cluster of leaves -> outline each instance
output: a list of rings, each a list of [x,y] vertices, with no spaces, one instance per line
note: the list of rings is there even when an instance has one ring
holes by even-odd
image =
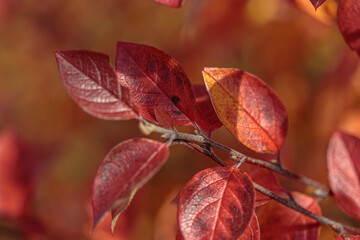
[[[94,181],[92,197],[94,220],[94,227],[109,210],[112,215],[112,229],[114,229],[117,218],[128,206],[137,190],[145,184],[166,163],[169,153],[169,148],[177,139],[175,126],[188,125],[193,126],[199,136],[210,140],[211,133],[223,125],[240,142],[256,152],[263,153],[279,154],[287,133],[288,122],[285,107],[273,90],[257,77],[238,69],[216,68],[205,68],[203,74],[205,85],[193,86],[179,63],[162,51],[146,45],[118,42],[115,70],[110,65],[108,56],[101,53],[83,50],[63,51],[55,52],[61,78],[70,97],[85,111],[94,116],[104,119],[126,120],[134,118],[149,129],[170,129],[174,134],[165,136],[169,139],[164,143],[147,139],[130,139],[115,146],[104,159],[98,170]],[[278,195],[292,198],[305,209],[316,214],[322,215],[316,199],[297,192],[291,193],[282,188],[273,173],[265,169],[256,168],[244,171],[239,169],[240,163],[230,167],[225,166],[206,169],[196,174],[182,189],[177,200],[178,214],[178,239],[260,239],[260,231],[263,239],[318,239],[320,224],[306,216],[283,205],[254,190],[254,185],[258,184]],[[360,219],[359,182],[360,140],[342,132],[336,132],[330,142],[328,153],[329,176],[331,189],[340,206],[349,214]]]

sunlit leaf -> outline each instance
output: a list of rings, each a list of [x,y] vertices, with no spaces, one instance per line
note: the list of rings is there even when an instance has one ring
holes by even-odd
[[[341,32],[346,42],[347,42],[351,49],[357,52],[360,57],[360,1],[356,0],[340,0],[338,7],[338,24]]]
[[[287,114],[284,106],[274,91],[258,78],[250,74],[237,69],[217,68],[205,68],[203,72],[203,76],[214,106],[219,117],[226,128],[242,143],[246,146],[258,152],[279,152],[284,142],[286,136],[288,123]]]
[[[96,117],[107,119],[128,119],[135,118],[136,115],[130,107],[122,101],[122,89],[114,71],[109,62],[109,57],[101,53],[83,50],[75,50],[73,51],[58,51],[54,53],[58,64],[60,75],[66,90],[70,96],[83,110]]]
[[[360,177],[360,139],[337,130],[333,135],[330,141],[327,154],[328,176],[331,190],[340,207],[345,210],[348,214],[360,219]]]
[[[194,85],[194,89],[196,97],[196,102],[195,121],[210,137],[211,133],[222,126],[222,124],[217,115],[211,102],[210,97],[206,89],[206,85]]]
[[[286,240],[290,239],[303,240],[317,240],[320,232],[320,223],[308,217],[301,213],[291,209],[288,207],[273,200],[260,208],[257,214],[259,220],[262,240]],[[321,210],[317,203],[316,199],[300,193],[293,192],[292,195],[295,201],[304,208],[316,214],[321,214]]]
[[[94,227],[104,214],[109,210],[113,210],[113,218],[116,218],[129,204],[136,191],[146,183],[161,167],[166,161],[169,153],[166,145],[162,143],[146,139],[130,139],[114,147],[107,155],[104,159],[97,172],[93,185],[92,201],[93,205]]]
[[[315,10],[323,4],[326,0],[310,0],[313,5],[315,9]]]
[[[189,239],[193,240],[200,239],[238,239],[247,228],[252,218],[254,209],[254,187],[248,175],[235,168],[223,168],[214,168],[206,169],[198,173],[185,185],[180,194],[178,205],[178,220],[179,228],[185,240]]]
[[[152,0],[155,2],[168,6],[173,8],[177,8],[181,7],[183,3],[186,0]]]
[[[155,116],[155,109],[160,109],[166,112],[172,117],[174,125],[188,125],[192,124],[194,120],[195,102],[195,97],[192,85],[182,68],[177,61],[165,53],[152,47],[144,45],[122,42],[118,42],[117,47],[116,66],[116,70],[121,82],[125,86],[127,92],[125,100],[129,105],[133,104],[136,111],[144,118],[160,125]]]

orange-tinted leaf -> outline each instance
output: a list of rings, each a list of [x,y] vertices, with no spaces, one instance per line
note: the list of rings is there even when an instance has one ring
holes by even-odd
[[[204,79],[216,111],[220,119],[226,128],[242,143],[246,146],[258,152],[279,152],[284,142],[286,136],[288,123],[287,114],[284,106],[274,91],[258,78],[250,74],[237,69],[215,68],[205,68],[203,72]]]
[[[289,239],[304,240],[317,240],[320,232],[320,223],[312,219],[273,200],[272,199],[269,203],[261,207],[257,215],[260,223],[261,235],[261,240],[285,240]],[[304,208],[317,214],[321,214],[321,210],[317,203],[316,199],[310,197],[303,194],[294,192],[292,195],[296,202]]]
[[[107,119],[128,119],[135,118],[136,116],[132,109],[121,100],[122,96],[122,89],[114,71],[109,62],[109,57],[101,53],[83,50],[76,50],[72,51],[59,51],[54,53],[58,64],[60,75],[66,90],[70,96],[83,110],[96,117]]]
[[[98,170],[93,184],[92,203],[93,205],[94,227],[104,214],[109,210],[113,210],[113,218],[120,214],[129,204],[136,191],[146,183],[161,167],[166,161],[169,153],[166,145],[162,143],[146,139],[130,139],[114,147],[107,155],[104,159]]]
[[[177,8],[181,7],[183,3],[186,0],[152,0],[155,2],[168,6],[173,8]]]
[[[256,215],[254,211],[253,216],[253,217],[250,223],[244,233],[240,236],[239,240],[260,240],[260,232],[259,223]]]
[[[251,177],[252,181],[262,186],[276,194],[282,196],[286,197],[287,193],[285,189],[283,189],[274,174],[269,170],[259,167],[252,167],[252,166],[245,170],[247,174]],[[255,191],[255,197],[256,201],[255,202],[255,206],[258,207],[266,203],[271,199],[267,196],[257,191]]]
[[[212,104],[208,93],[205,85],[194,85],[194,89],[196,97],[196,102],[195,121],[210,137],[211,133],[222,126],[222,124],[218,117]]]
[[[310,0],[313,5],[315,9],[315,10],[323,4],[326,0]]]
[[[133,104],[136,111],[144,118],[150,121],[160,124],[156,118],[154,109],[160,109],[166,112],[172,117],[174,125],[187,125],[192,124],[194,120],[195,102],[195,97],[192,85],[182,68],[177,61],[165,53],[152,47],[144,45],[130,43],[118,42],[117,47],[116,66],[116,70],[120,80],[127,89],[127,92],[125,100],[129,105]]]
[[[180,194],[178,205],[178,220],[179,228],[185,240],[189,239],[193,240],[200,239],[238,239],[247,228],[252,218],[254,209],[254,187],[248,175],[235,168],[228,168],[222,167],[220,168],[214,168],[206,169],[198,173],[185,185]]]
[[[348,214],[360,219],[360,197],[359,199],[360,191],[360,139],[342,132],[338,131],[333,134],[333,135],[330,141],[327,154],[327,160],[329,181],[331,190],[333,193],[336,200],[341,208],[345,210]]]
[[[338,7],[338,24],[341,32],[346,42],[347,42],[351,49],[357,52],[360,57],[360,1],[356,0],[340,0]]]
[[[336,240],[360,240],[360,236],[359,235],[355,236],[342,235],[344,236],[340,236],[335,239]]]

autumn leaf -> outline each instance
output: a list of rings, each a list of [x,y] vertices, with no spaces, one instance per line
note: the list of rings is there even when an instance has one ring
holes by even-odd
[[[247,228],[242,235],[237,239],[242,240],[260,240],[260,232],[259,223],[256,215],[254,211],[253,216],[253,217],[250,223]]]
[[[164,5],[170,7],[174,8],[178,8],[182,6],[182,5],[185,0],[153,0],[153,1]]]
[[[287,191],[283,188],[281,186],[274,174],[269,170],[256,166],[257,167],[250,166],[246,166],[248,167],[243,170],[251,177],[252,181],[262,186],[276,194],[280,196],[287,197]],[[271,199],[267,196],[257,191],[255,191],[255,207],[258,207],[265,204],[266,203]]]
[[[356,51],[360,57],[360,1],[356,0],[340,0],[338,6],[338,10],[337,14],[338,24],[341,32],[345,40],[352,50]]]
[[[209,136],[211,136],[212,132],[221,127],[223,125],[222,124],[217,115],[211,102],[209,94],[206,89],[206,85],[193,85],[196,97],[196,102],[195,121],[206,133]]]
[[[326,0],[310,0],[315,9],[316,11],[317,9],[317,8],[321,6]]]
[[[193,240],[200,239],[238,239],[247,228],[252,218],[254,209],[254,187],[248,175],[235,168],[218,167],[206,169],[198,173],[185,185],[180,194],[178,202],[178,220],[179,228],[185,240],[189,239]]]
[[[257,214],[259,220],[261,232],[261,240],[285,240],[289,239],[304,240],[317,240],[320,233],[320,223],[292,209],[273,200],[260,208]],[[295,201],[304,208],[316,214],[321,214],[320,208],[315,199],[301,193],[293,192],[292,195]]]
[[[276,153],[280,151],[286,137],[288,122],[287,114],[284,106],[274,91],[258,78],[250,74],[237,69],[217,68],[205,68],[202,73],[213,104],[220,119],[226,128],[243,144],[253,150],[259,152],[269,152]]]
[[[122,89],[114,71],[109,62],[109,57],[101,53],[83,50],[71,50],[69,51],[58,51],[54,52],[57,61],[61,79],[66,90],[70,96],[83,110],[96,117],[107,119],[123,120],[137,117],[136,115],[130,107],[122,101]]]
[[[156,120],[155,109],[161,110],[168,113],[168,115],[172,117],[174,125],[188,125],[193,124],[194,120],[195,102],[195,97],[192,85],[179,63],[164,52],[149,46],[122,42],[118,42],[117,46],[116,67],[116,71],[123,86],[125,86],[126,92],[124,100],[129,105],[134,105],[134,109],[144,118],[150,121],[162,125]]]
[[[112,210],[114,222],[111,224],[114,225],[117,217],[122,211],[126,209],[135,193],[142,186],[159,170],[166,161],[169,153],[167,145],[156,141],[145,139],[130,139],[115,146],[107,155],[104,159],[97,172],[93,185],[92,199],[94,220],[94,228],[101,218],[107,211]]]
[[[358,236],[353,236],[343,235],[338,237],[334,240],[360,240],[360,236],[356,235]]]
[[[360,182],[360,139],[337,130],[332,136],[329,145],[327,154],[328,176],[331,190],[336,200],[341,208],[350,215],[360,219]]]

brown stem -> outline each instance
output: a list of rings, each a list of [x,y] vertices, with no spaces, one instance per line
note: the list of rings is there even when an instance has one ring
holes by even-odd
[[[296,181],[310,187],[314,188],[314,194],[321,199],[327,196],[330,192],[329,188],[328,188],[322,184],[304,176],[301,176],[291,172],[281,165],[277,164],[270,163],[263,160],[249,157],[235,150],[221,144],[203,135],[190,134],[186,133],[177,132],[154,125],[150,123],[146,123],[150,125],[149,130],[156,132],[161,133],[164,138],[172,136],[176,137],[174,138],[180,140],[192,141],[212,146],[232,156],[231,159],[237,162],[246,160],[245,162],[265,168]]]

